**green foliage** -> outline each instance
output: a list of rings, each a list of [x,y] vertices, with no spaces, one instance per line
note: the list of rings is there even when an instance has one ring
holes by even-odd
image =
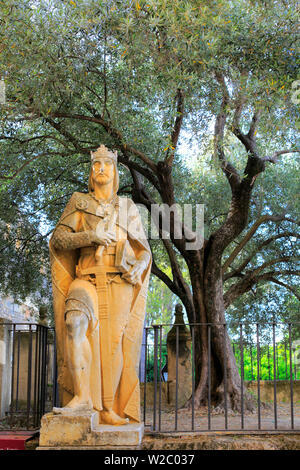
[[[300,375],[299,365],[295,361],[295,353],[292,348],[292,372],[291,374],[290,361],[290,356],[289,345],[282,343],[277,343],[275,349],[275,368],[274,365],[274,347],[271,345],[266,345],[259,348],[259,374],[260,380],[274,380],[274,376],[278,380],[288,380],[292,377],[293,381],[299,379]],[[248,347],[243,350],[243,372],[244,380],[249,381],[254,380],[258,380],[258,352],[257,347],[251,347],[253,348]],[[235,355],[239,369],[240,374],[242,377],[241,360],[241,349],[239,345],[235,345]]]
[[[152,276],[149,287],[147,302],[147,306],[146,319],[147,325],[158,323],[163,324],[169,324],[172,322],[172,318],[175,307],[176,296],[172,293],[164,283],[157,278]]]
[[[163,160],[171,150],[171,137],[177,112],[175,96],[179,88],[184,92],[184,118],[180,141],[175,153],[173,176],[176,202],[181,204],[193,201],[205,204],[205,234],[207,238],[226,220],[230,203],[230,188],[213,154],[213,125],[220,108],[222,91],[216,77],[217,72],[225,76],[232,103],[236,103],[243,93],[244,107],[241,116],[241,128],[247,133],[254,110],[260,110],[260,120],[256,135],[258,152],[266,156],[285,148],[296,149],[295,131],[299,110],[291,100],[291,85],[297,78],[296,34],[297,14],[296,2],[266,2],[254,1],[151,0],[147,1],[113,0],[109,2],[89,0],[59,1],[8,0],[0,4],[0,74],[6,81],[7,103],[0,108],[0,208],[1,212],[0,241],[0,282],[2,291],[13,293],[16,298],[23,299],[30,294],[39,303],[49,303],[51,295],[47,247],[49,236],[73,191],[86,191],[90,151],[102,143],[114,149],[118,143],[119,153],[125,160],[125,148],[132,148],[156,162]],[[257,177],[249,217],[249,226],[263,213],[281,213],[285,210],[290,221],[264,224],[230,266],[232,271],[264,241],[278,230],[294,232],[299,206],[299,162],[292,153],[281,157],[276,165]],[[268,282],[248,292],[228,309],[228,316],[239,318],[269,315],[271,310],[276,315],[296,315],[297,303],[282,285],[273,289]],[[246,269],[250,270],[277,257],[290,256],[290,261],[278,265],[282,271],[296,271],[295,257],[298,249],[293,237],[275,240],[254,256]],[[148,309],[149,321],[169,322],[177,299],[156,281],[151,280]],[[227,127],[224,138],[226,157],[242,174],[248,154]],[[152,248],[159,268],[172,279],[168,257],[160,241],[152,241]],[[121,167],[122,195],[132,191],[131,172]],[[161,202],[158,192],[144,176],[145,187],[157,202]],[[189,282],[187,265],[175,252],[185,280]],[[146,171],[147,165],[132,152],[131,161]],[[281,275],[279,279],[296,287],[295,276]],[[244,233],[224,252],[224,261],[242,237]],[[231,104],[226,111],[230,123],[233,119],[235,108]],[[225,281],[225,290],[229,289],[237,279],[230,278]],[[197,157],[192,162],[190,148]]]

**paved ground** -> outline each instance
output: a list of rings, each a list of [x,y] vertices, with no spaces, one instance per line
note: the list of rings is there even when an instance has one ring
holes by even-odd
[[[203,407],[199,410],[195,411],[194,418],[194,431],[205,430],[213,430],[218,431],[226,429],[225,424],[225,417],[224,413],[217,413],[212,410],[210,421],[210,428],[209,425],[208,412],[207,407]],[[258,430],[258,413],[256,409],[255,413],[246,413],[244,416],[244,427],[243,429],[241,415],[230,412],[228,416],[228,420],[227,429],[236,431],[242,429],[249,430]],[[291,430],[291,408],[290,404],[280,403],[277,406],[277,430]],[[176,416],[174,411],[162,411],[161,418],[161,424],[159,429],[159,416],[157,411],[156,420],[156,430],[166,431],[171,432],[176,431],[175,424],[175,420]],[[276,430],[275,423],[275,415],[273,405],[271,405],[267,408],[261,409],[261,430]],[[177,431],[192,431],[192,411],[185,410],[178,410],[177,419]],[[294,405],[294,430],[300,431],[300,402]],[[153,409],[148,409],[146,415],[146,429],[150,430],[152,426],[147,426],[153,424]]]

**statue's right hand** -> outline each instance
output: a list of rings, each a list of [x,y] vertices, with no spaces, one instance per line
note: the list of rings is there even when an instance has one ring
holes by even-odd
[[[106,246],[113,242],[114,241],[116,241],[116,236],[113,232],[109,231],[105,232],[101,230],[97,230],[96,232],[92,231],[90,231],[90,237],[91,241],[93,244]]]

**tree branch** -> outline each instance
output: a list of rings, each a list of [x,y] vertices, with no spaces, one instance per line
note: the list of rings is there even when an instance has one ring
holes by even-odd
[[[294,287],[288,284],[284,283],[273,277],[270,277],[270,278],[266,280],[268,280],[281,286],[286,288],[288,290],[292,292],[297,298],[300,302],[300,295]]]
[[[225,156],[223,138],[224,140],[224,131],[226,122],[227,114],[227,108],[229,104],[229,94],[225,82],[224,77],[220,74],[216,74],[216,78],[221,86],[222,90],[222,101],[219,114],[217,116],[215,121],[214,138],[214,153],[221,163],[221,167],[233,191],[240,183],[240,178],[238,173],[234,166],[227,161]]]
[[[281,215],[267,215],[267,214],[260,217],[251,227],[239,244],[235,248],[231,254],[224,263],[222,268],[224,273],[244,247],[254,235],[259,227],[264,223],[268,221],[279,222],[285,220],[290,220],[285,217],[285,214]]]
[[[270,163],[276,164],[278,160],[278,157],[283,154],[294,153],[299,153],[300,151],[300,149],[285,149],[287,150],[283,150],[275,152],[272,156],[267,156],[263,157],[263,160],[267,162],[272,162]]]
[[[77,114],[72,114],[56,112],[51,114],[52,117],[72,119],[81,120],[85,121],[92,122],[99,124],[105,129],[108,134],[114,138],[119,149],[120,149],[124,152],[128,152],[135,156],[141,160],[156,174],[157,172],[157,167],[155,163],[142,152],[131,146],[124,143],[124,138],[121,132],[112,126],[109,122],[105,120],[99,115],[89,116]]]
[[[174,126],[171,137],[172,150],[170,155],[169,156],[170,150],[169,148],[168,148],[165,160],[169,166],[171,166],[173,162],[175,153],[175,151],[178,141],[181,128],[183,120],[184,112],[184,104],[183,93],[180,87],[177,91],[176,99],[177,101],[177,114],[175,120]]]
[[[249,257],[247,257],[243,263],[237,268],[223,277],[224,281],[225,281],[233,277],[238,277],[242,275],[242,272],[256,254],[263,248],[271,243],[276,240],[282,238],[286,238],[291,237],[300,238],[299,234],[295,232],[284,232],[269,238],[264,241],[259,245],[256,248]]]
[[[257,276],[244,277],[243,279],[230,287],[224,295],[224,304],[226,309],[230,305],[239,297],[245,293],[252,289],[252,287],[260,282],[265,281],[269,281],[276,276],[291,275],[296,276],[300,276],[300,271],[288,270],[283,270],[279,271],[273,270],[274,271],[267,272]]]
[[[180,297],[180,293],[178,288],[176,284],[161,270],[158,267],[156,263],[152,257],[152,265],[151,272],[156,276],[163,282],[167,285],[172,292],[179,297]]]

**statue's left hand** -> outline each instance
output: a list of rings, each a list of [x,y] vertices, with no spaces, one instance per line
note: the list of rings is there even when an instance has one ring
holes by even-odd
[[[142,260],[137,260],[128,273],[125,274],[121,277],[123,278],[132,284],[136,284],[141,281],[141,276],[147,267],[146,261]]]

